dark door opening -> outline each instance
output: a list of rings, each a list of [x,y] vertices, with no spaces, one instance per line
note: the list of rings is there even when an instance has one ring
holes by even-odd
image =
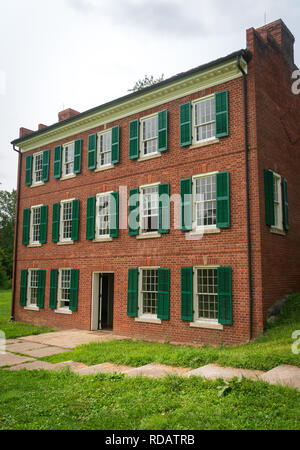
[[[113,296],[114,278],[114,274],[110,273],[103,273],[99,275],[99,307],[98,309],[99,313],[98,328],[99,330],[104,329],[113,329]]]

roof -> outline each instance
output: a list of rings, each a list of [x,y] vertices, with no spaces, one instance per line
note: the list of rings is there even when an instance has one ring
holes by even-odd
[[[42,134],[50,130],[63,127],[66,123],[74,122],[94,112],[100,111],[101,109],[115,104],[124,102],[130,99],[141,95],[149,91],[159,89],[160,87],[202,71],[209,68],[240,56],[244,58],[246,62],[249,62],[251,58],[251,54],[248,50],[242,49],[221,58],[212,61],[176,75],[155,84],[113,100],[85,111],[65,120],[55,123],[40,130],[35,131],[20,138],[13,140],[10,144],[17,145],[31,138]]]

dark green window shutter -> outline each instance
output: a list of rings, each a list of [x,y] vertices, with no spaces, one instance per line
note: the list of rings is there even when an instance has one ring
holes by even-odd
[[[37,306],[40,308],[44,308],[45,289],[46,271],[44,270],[39,270],[38,273],[38,280],[37,299]]]
[[[19,302],[21,306],[26,306],[27,292],[27,270],[23,270],[21,271],[20,290],[20,298]]]
[[[41,205],[40,218],[40,242],[41,244],[45,244],[47,241],[47,231],[48,213],[48,207],[47,205],[43,205],[42,207]]]
[[[59,240],[59,235],[60,215],[60,203],[55,203],[53,204],[52,223],[52,242],[58,242]]]
[[[215,94],[215,109],[216,131],[216,137],[219,138],[224,137],[229,135],[228,112],[228,92],[227,90],[225,91],[219,92]]]
[[[218,285],[218,322],[225,325],[232,325],[232,303],[231,280],[231,267],[218,267],[217,273]]]
[[[167,150],[168,142],[168,110],[164,110],[158,113],[158,152],[162,152]]]
[[[24,209],[23,214],[23,227],[22,240],[22,244],[24,245],[28,245],[29,243],[29,237],[30,219],[30,208],[26,208],[28,209]]]
[[[43,159],[42,176],[42,180],[43,182],[47,182],[49,178],[49,170],[50,154],[50,150],[46,150],[44,151],[43,152]]]
[[[87,240],[91,240],[95,238],[95,212],[96,198],[97,197],[93,196],[87,198],[87,209],[86,230],[86,238]]]
[[[112,194],[111,192],[110,203],[110,237],[114,238],[118,237],[119,221],[119,193],[117,192],[113,192]]]
[[[130,122],[130,126],[129,145],[129,159],[135,159],[139,157],[139,120],[137,119]]]
[[[58,270],[56,269],[51,269],[50,276],[50,289],[49,304],[49,308],[52,309],[56,309],[57,305],[57,286],[58,274]]]
[[[71,238],[73,241],[77,241],[78,240],[79,220],[79,201],[80,200],[76,199],[72,201],[72,225]]]
[[[111,157],[111,163],[114,164],[118,163],[119,162],[119,158],[120,138],[120,126],[116,126],[112,128],[112,138]]]
[[[61,177],[61,161],[62,147],[61,145],[54,147],[54,162],[53,177],[57,179]]]
[[[96,164],[97,144],[97,134],[93,134],[88,136],[88,168],[89,170],[93,170],[96,168]]]
[[[265,207],[266,225],[270,226],[274,226],[275,224],[275,218],[274,197],[274,176],[272,171],[270,170],[264,170],[264,177],[265,199]]]
[[[160,319],[169,320],[170,298],[170,269],[158,269],[158,286],[157,309],[157,317]]]
[[[192,179],[185,179],[180,181],[181,199],[181,231],[191,231],[192,229],[193,204],[192,199]]]
[[[289,223],[288,204],[288,190],[287,192],[288,187],[287,180],[284,178],[282,182],[283,190],[283,222],[285,230],[288,231],[290,227],[289,228]]]
[[[71,272],[70,292],[70,298],[69,309],[72,311],[77,311],[78,305],[78,294],[79,274],[79,270],[77,269],[72,269]]]
[[[79,174],[81,171],[81,164],[82,146],[82,141],[80,138],[79,140],[75,140],[74,149],[74,172],[75,174]]]
[[[32,165],[33,157],[32,155],[28,155],[26,158],[25,176],[25,184],[26,186],[30,186],[32,183]]]
[[[139,188],[135,188],[130,190],[129,205],[129,235],[138,235],[139,233]]]
[[[130,317],[137,317],[138,313],[138,269],[128,269],[128,288],[127,309],[127,315]]]
[[[186,145],[191,145],[192,141],[191,124],[191,105],[190,101],[180,105],[180,143],[181,147],[188,146]]]
[[[230,189],[229,176],[229,172],[221,172],[216,174],[216,224],[217,228],[230,228]]]
[[[159,227],[158,232],[162,234],[167,233],[169,233],[170,229],[170,197],[169,199],[170,191],[170,187],[169,183],[161,183],[159,186]]]
[[[181,270],[181,320],[193,322],[193,267],[182,267]]]

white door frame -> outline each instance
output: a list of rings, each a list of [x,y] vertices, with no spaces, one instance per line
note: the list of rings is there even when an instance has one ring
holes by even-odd
[[[92,274],[92,298],[91,319],[91,331],[95,331],[99,330],[99,321],[98,323],[99,317],[99,308],[100,304],[99,299],[99,288],[100,288],[99,284],[101,279],[100,274],[114,274],[114,272],[110,271],[94,271]],[[100,310],[100,317],[101,315],[101,311],[102,307]]]

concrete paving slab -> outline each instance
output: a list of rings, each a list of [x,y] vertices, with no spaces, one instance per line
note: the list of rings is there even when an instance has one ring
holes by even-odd
[[[0,367],[9,366],[13,366],[19,364],[21,364],[27,361],[34,361],[34,359],[29,357],[24,357],[7,352],[3,354],[0,354]]]
[[[49,347],[45,347],[38,349],[25,352],[26,354],[27,355],[38,358],[42,358],[43,357],[61,353],[69,351],[68,349],[65,349],[57,347],[51,346],[47,346]]]
[[[263,374],[260,379],[267,382],[271,384],[279,384],[285,386],[293,387],[300,391],[300,368],[294,366],[286,365],[281,365]]]
[[[82,369],[88,367],[87,365],[82,363],[70,360],[71,361],[65,361],[60,363],[52,364],[54,365],[56,370],[60,370],[64,369],[68,367],[70,368],[70,370],[75,372],[80,369]]]
[[[9,352],[13,352],[20,353],[28,354],[27,352],[31,350],[35,350],[43,348],[45,348],[45,345],[43,344],[31,342],[20,342],[18,343],[14,343],[9,345]]]
[[[19,370],[25,369],[28,370],[42,370],[40,369],[49,370],[56,370],[56,369],[55,365],[44,361],[33,361],[35,362],[30,362],[26,364],[20,364],[10,367],[8,370],[14,371]]]
[[[181,376],[191,370],[189,368],[185,368],[169,366],[160,364],[156,364],[150,363],[152,364],[145,365],[137,368],[133,368],[125,372],[124,371],[125,375],[130,377],[143,376],[147,377],[156,378],[164,377],[169,375],[176,376]]]
[[[197,376],[205,378],[214,380],[219,378],[226,379],[231,379],[235,377],[241,378],[243,377],[252,379],[257,380],[259,376],[261,376],[264,372],[256,370],[241,369],[224,367],[219,366],[215,364],[208,364],[208,365],[192,370],[184,374],[185,377]]]
[[[77,370],[74,370],[76,373],[82,376],[85,375],[91,375],[99,373],[123,373],[131,369],[132,369],[132,367],[117,365],[110,363],[103,363],[97,365],[91,366]]]
[[[6,345],[14,344],[23,342],[19,339],[8,339],[5,341]]]

